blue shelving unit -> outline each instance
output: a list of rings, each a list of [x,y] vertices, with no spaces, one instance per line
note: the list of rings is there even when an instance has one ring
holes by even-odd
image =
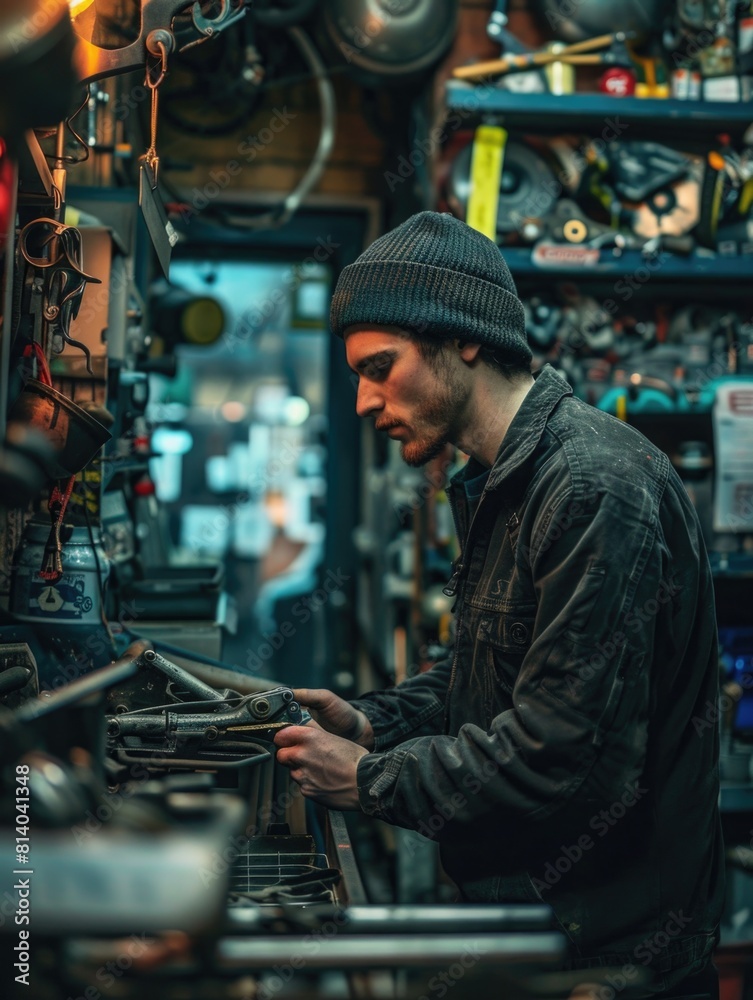
[[[726,133],[732,136],[740,136],[753,122],[753,102],[718,102],[626,97],[618,98],[598,93],[579,93],[564,95],[515,93],[495,87],[488,83],[475,84],[450,80],[446,85],[445,99],[448,109],[469,114],[467,118],[484,118],[491,115],[503,117],[505,123],[525,131],[585,131],[597,135],[615,116],[628,125],[640,125],[641,134],[657,131],[664,135],[685,133],[688,138]]]

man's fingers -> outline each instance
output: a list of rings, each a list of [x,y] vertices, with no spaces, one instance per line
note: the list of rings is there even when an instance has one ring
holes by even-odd
[[[326,689],[303,689],[293,689],[294,696],[298,702],[310,708],[320,709],[326,706],[332,698],[332,692]]]
[[[312,730],[307,726],[288,726],[279,730],[275,735],[274,742],[277,747],[290,747],[298,745],[305,742]]]

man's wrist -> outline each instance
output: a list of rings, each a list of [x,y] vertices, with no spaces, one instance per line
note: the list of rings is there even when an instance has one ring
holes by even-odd
[[[351,740],[355,742],[358,741],[364,732],[368,720],[364,712],[358,709],[353,709],[356,713],[357,719],[356,717],[355,727],[351,735]]]
[[[351,737],[352,741],[370,751],[374,748],[374,731],[368,716],[362,711],[357,709],[358,718],[357,729]]]

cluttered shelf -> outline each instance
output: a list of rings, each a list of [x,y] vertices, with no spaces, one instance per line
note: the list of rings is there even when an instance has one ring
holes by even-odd
[[[730,102],[668,98],[615,97],[607,94],[582,92],[556,95],[548,93],[520,93],[492,86],[476,86],[463,81],[451,80],[446,83],[445,99],[449,111],[473,112],[478,118],[494,115],[504,116],[505,124],[530,130],[534,126],[537,131],[590,131],[593,127],[603,128],[606,118],[618,116],[628,123],[640,123],[644,131],[654,128],[664,133],[686,134],[691,127],[695,136],[725,134],[740,136],[753,122],[753,101]]]

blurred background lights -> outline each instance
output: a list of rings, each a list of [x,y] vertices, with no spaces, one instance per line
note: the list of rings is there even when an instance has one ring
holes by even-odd
[[[304,398],[297,396],[289,396],[285,402],[284,407],[284,414],[285,422],[290,426],[300,426],[306,422],[310,414],[310,407],[308,402]]]
[[[242,403],[238,401],[227,401],[220,406],[220,411],[223,418],[229,422],[238,423],[244,420],[247,414],[247,407]]]

